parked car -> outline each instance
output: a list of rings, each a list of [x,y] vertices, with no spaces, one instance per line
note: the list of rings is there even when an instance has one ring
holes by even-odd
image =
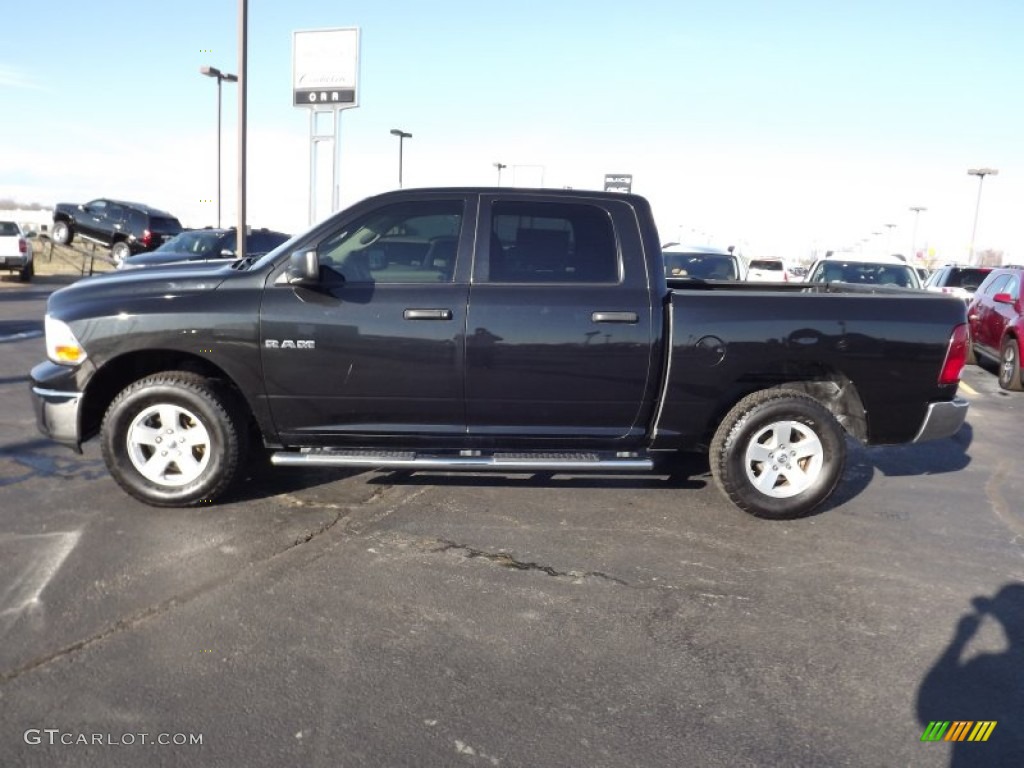
[[[107,468],[126,492],[155,507],[210,504],[243,475],[247,448],[263,444],[277,466],[337,466],[434,471],[556,472],[649,471],[666,451],[707,451],[714,482],[735,505],[756,515],[778,519],[806,514],[829,498],[841,480],[849,435],[872,445],[917,442],[954,435],[966,417],[968,403],[956,394],[969,343],[965,307],[953,297],[922,292],[885,295],[838,286],[774,284],[752,292],[745,283],[666,279],[660,242],[648,201],[632,194],[493,188],[402,189],[358,202],[254,262],[116,271],[78,281],[49,295],[45,323],[47,359],[31,370],[31,389],[40,431],[75,449],[98,434]]]
[[[789,282],[789,277],[784,262],[779,259],[755,259],[750,261],[747,270],[746,280],[756,282]]]
[[[992,270],[992,267],[984,267],[950,264],[938,268],[930,274],[924,284],[925,289],[930,291],[955,295],[967,302],[971,300],[975,292]]]
[[[55,207],[51,235],[52,240],[60,244],[69,244],[77,237],[110,248],[113,261],[118,264],[133,254],[154,250],[183,229],[178,219],[169,213],[143,204],[100,198],[81,205],[60,203]]]
[[[1021,349],[1024,337],[1024,308],[1021,285],[1024,268],[1020,267],[993,268],[975,292],[967,308],[967,313],[971,334],[971,349],[974,355],[998,362],[998,380],[1001,387],[1008,390],[1021,391],[1024,387],[1021,370]]]
[[[198,230],[186,230],[168,240],[154,251],[132,255],[117,265],[119,269],[127,269],[184,262],[212,261],[236,258],[237,241],[235,228],[207,228]],[[255,257],[264,255],[289,239],[290,235],[263,228],[251,230],[246,236],[246,255]]]
[[[815,262],[808,273],[807,282],[841,282],[855,284],[889,285],[894,287],[920,289],[921,283],[917,271],[902,259],[894,256],[866,256],[858,254],[833,254]]]
[[[744,280],[746,276],[746,268],[741,258],[730,250],[724,250],[707,246],[688,246],[677,243],[669,243],[662,246],[662,251],[666,277],[702,280]]]
[[[17,222],[4,220],[0,222],[0,268],[10,272],[18,272],[21,282],[27,282],[31,280],[34,274],[33,252],[30,243]]]

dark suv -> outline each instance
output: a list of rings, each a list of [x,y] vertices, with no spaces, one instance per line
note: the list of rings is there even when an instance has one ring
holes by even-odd
[[[985,267],[951,264],[937,268],[928,277],[923,286],[930,291],[955,295],[969,302],[977,289],[993,269],[990,267]]]
[[[233,259],[237,256],[236,228],[224,229],[208,228],[200,230],[186,230],[167,241],[153,252],[134,255],[119,264],[117,268],[131,268],[175,263]],[[246,236],[246,256],[260,256],[272,250],[289,239],[290,235],[265,229],[250,229]]]
[[[1000,386],[1007,390],[1024,390],[1021,372],[1021,347],[1024,336],[1024,307],[1021,296],[1021,284],[1024,271],[1022,267],[994,268],[977,290],[967,309],[968,321],[970,325],[972,348],[973,354],[997,361],[999,365],[998,378]]]
[[[51,239],[60,244],[68,244],[76,237],[110,248],[113,261],[118,264],[133,254],[153,250],[184,229],[178,219],[169,213],[143,204],[107,199],[97,199],[81,205],[62,203],[55,206]]]

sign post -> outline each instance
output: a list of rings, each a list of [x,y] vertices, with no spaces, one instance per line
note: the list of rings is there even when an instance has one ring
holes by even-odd
[[[360,33],[358,28],[329,28],[314,30],[293,31],[293,106],[309,109],[310,166],[309,225],[317,221],[318,157],[323,142],[331,141],[331,213],[339,209],[340,114],[342,110],[358,107],[358,86]],[[327,132],[318,117],[329,114],[333,119],[333,135]]]

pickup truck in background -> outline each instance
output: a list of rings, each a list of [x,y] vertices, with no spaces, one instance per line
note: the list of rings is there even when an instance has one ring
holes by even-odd
[[[0,220],[0,269],[18,272],[21,282],[30,282],[34,274],[33,250],[19,224],[14,221]]]
[[[38,427],[53,439],[80,451],[82,442],[99,435],[108,470],[126,492],[154,506],[191,506],[217,499],[232,485],[252,448],[268,450],[272,465],[518,472],[651,471],[657,458],[678,451],[708,451],[714,481],[734,504],[760,517],[785,518],[806,514],[829,498],[843,474],[847,434],[870,444],[908,443],[949,436],[962,426],[968,405],[956,395],[968,341],[964,302],[950,296],[839,285],[717,283],[689,276],[668,279],[649,203],[636,195],[572,190],[470,189],[400,190],[364,200],[260,257],[226,265],[161,267],[89,277],[50,295],[45,322],[47,359],[31,371]]]

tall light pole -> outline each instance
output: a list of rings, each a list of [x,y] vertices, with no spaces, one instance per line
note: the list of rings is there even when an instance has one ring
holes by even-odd
[[[915,214],[912,233],[912,245],[911,254],[913,259],[917,259],[916,240],[919,215],[922,212],[927,211],[927,208],[922,206],[913,206],[908,209]]]
[[[209,77],[216,78],[217,84],[217,228],[221,227],[221,169],[222,165],[221,154],[221,146],[222,82],[238,82],[238,75],[221,72],[218,68],[204,66],[199,69],[201,74]]]
[[[886,254],[887,256],[892,254],[891,243],[892,229],[897,225],[893,223],[886,223],[884,226],[888,229],[887,239]]]
[[[247,242],[246,200],[247,190],[247,94],[248,78],[247,55],[248,0],[239,0],[238,7],[238,71],[239,75],[238,98],[238,171],[236,255],[240,260],[246,258]]]
[[[403,141],[407,138],[412,138],[412,134],[399,129],[391,129],[390,133],[399,138],[399,157],[398,174],[399,188],[402,188],[403,184]]]
[[[982,189],[984,177],[987,175],[998,175],[998,169],[988,168],[980,168],[976,169],[968,169],[967,174],[979,177],[979,183],[974,220],[970,244],[969,259],[968,263],[973,265],[974,261],[975,241]]]
[[[501,184],[501,173],[503,169],[507,167],[507,165],[499,162],[492,163],[497,170],[497,184],[500,188]]]

